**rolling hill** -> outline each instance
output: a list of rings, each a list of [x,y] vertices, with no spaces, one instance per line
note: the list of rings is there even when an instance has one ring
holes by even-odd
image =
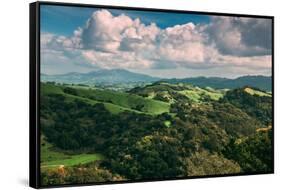
[[[262,90],[270,92],[272,91],[272,78],[269,76],[245,76],[239,77],[235,79],[222,78],[218,77],[197,77],[177,79],[178,78],[169,79],[154,77],[147,75],[136,73],[122,69],[111,69],[113,70],[105,69],[94,71],[87,73],[78,73],[74,72],[65,74],[57,75],[53,75],[41,74],[41,81],[43,82],[50,81],[62,83],[73,84],[101,85],[131,84],[132,83],[138,84],[141,83],[152,83],[158,81],[167,82],[172,84],[183,83],[191,84],[195,86],[202,87],[209,87],[219,89],[230,89],[241,88],[245,86],[249,86],[261,89]]]
[[[93,71],[88,73],[78,73],[74,72],[60,75],[51,75],[41,74],[41,80],[42,82],[47,81],[51,81],[72,84],[70,83],[79,84],[87,84],[91,85],[96,84],[101,84],[108,85],[112,84],[133,83],[143,83],[154,82],[160,79],[161,78],[152,77],[147,75],[135,73],[122,69],[114,69],[110,70],[106,69],[102,69],[102,70]]]
[[[269,76],[244,76],[234,79],[223,78],[215,77],[196,77],[192,78],[176,79],[163,79],[163,81],[176,84],[177,83],[187,83],[192,84],[196,86],[203,87],[210,87],[220,89],[230,89],[241,88],[245,86],[249,86],[258,88],[262,90],[271,92],[272,90],[272,78]]]
[[[108,110],[113,113],[117,113],[125,111],[130,111],[139,113],[156,114],[160,114],[165,112],[169,112],[170,107],[169,103],[151,99],[136,95],[123,92],[119,92],[107,90],[97,89],[87,89],[75,88],[75,86],[70,87],[59,85],[41,83],[41,93],[47,95],[54,94],[58,94],[63,96],[71,100],[80,100],[89,104],[103,103]],[[67,89],[71,89],[68,92]]]
[[[214,89],[210,87],[200,87],[182,83],[180,84],[172,84],[165,82],[159,82],[143,87],[137,87],[130,90],[129,92],[133,94],[137,94],[141,96],[157,100],[160,100],[165,102],[174,103],[178,101],[185,101],[191,103],[198,103],[207,101],[212,100],[218,100],[223,97],[226,91],[225,89]]]
[[[165,177],[175,174],[181,176],[207,175],[246,172],[266,172],[272,170],[271,150],[272,114],[272,94],[249,86],[233,89],[219,89],[208,87],[200,87],[185,83],[177,83],[157,82],[133,88],[126,92],[110,90],[103,87],[67,84],[59,84],[52,82],[41,83],[40,99],[41,155],[41,168],[43,184],[52,184],[57,180],[61,180],[65,183],[71,183],[80,180],[94,180],[140,179],[148,176]],[[61,178],[62,170],[69,176]]]

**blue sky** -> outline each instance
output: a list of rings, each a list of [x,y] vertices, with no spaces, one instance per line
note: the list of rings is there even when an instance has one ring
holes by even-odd
[[[272,42],[271,29],[271,19],[219,16],[213,16],[184,13],[175,13],[129,10],[111,9],[101,9],[81,7],[50,5],[41,5],[40,10],[41,22],[41,72],[47,74],[62,74],[70,72],[88,72],[99,69],[126,69],[131,71],[159,77],[176,78],[203,76],[211,76],[233,78],[246,75],[271,75],[271,46]]]
[[[101,9],[97,8],[77,7],[62,6],[43,5],[41,8],[41,31],[46,32],[55,33],[61,35],[72,35],[73,31],[78,27],[85,25],[86,21],[92,14],[94,12]],[[139,18],[143,23],[147,25],[153,22],[157,24],[160,28],[164,28],[176,25],[177,24],[184,24],[189,22],[198,23],[208,23],[210,20],[209,16],[205,15],[186,14],[180,13],[151,12],[145,11],[124,10],[114,9],[107,9],[115,16],[122,14],[122,13],[134,19]]]

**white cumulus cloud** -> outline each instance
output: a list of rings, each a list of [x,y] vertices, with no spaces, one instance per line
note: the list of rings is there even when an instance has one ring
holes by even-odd
[[[227,17],[211,17],[211,22],[207,24],[200,24],[188,23],[180,25],[175,25],[164,29],[159,27],[155,23],[145,24],[138,18],[133,19],[123,13],[117,16],[112,15],[108,10],[99,10],[94,12],[84,25],[77,28],[70,37],[46,33],[41,33],[41,51],[44,58],[44,62],[53,61],[57,57],[64,65],[68,62],[73,65],[97,68],[108,68],[141,69],[149,69],[186,68],[198,69],[215,68],[224,68],[229,67],[241,71],[245,67],[245,71],[251,69],[258,71],[258,69],[271,69],[271,24],[270,20],[262,19]]]

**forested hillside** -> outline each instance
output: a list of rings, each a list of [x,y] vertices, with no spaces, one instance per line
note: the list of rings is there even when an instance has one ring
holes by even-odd
[[[42,134],[41,145],[41,181],[43,185],[129,180],[152,179],[165,179],[177,177],[246,173],[265,173],[273,170],[272,159],[272,128],[272,98],[270,93],[248,86],[231,90],[206,87],[199,87],[184,83],[173,84],[165,82],[158,82],[141,87],[137,87],[125,92],[115,91],[88,86],[66,85],[47,82],[49,83],[41,83],[40,118]]]

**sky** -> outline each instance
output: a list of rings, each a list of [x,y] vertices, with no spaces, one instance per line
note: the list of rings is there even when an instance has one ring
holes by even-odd
[[[271,19],[221,16],[213,16],[194,14],[158,12],[130,10],[107,9],[50,5],[41,5],[40,14],[41,73],[48,74],[63,74],[71,72],[88,72],[101,69],[124,69],[134,72],[146,74],[163,78],[180,78],[201,76],[234,78],[246,75],[271,75],[271,62],[272,50],[271,23]]]

